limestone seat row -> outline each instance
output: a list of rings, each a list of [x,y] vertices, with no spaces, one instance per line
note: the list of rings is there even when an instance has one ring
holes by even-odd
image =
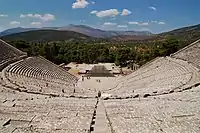
[[[29,91],[40,92],[48,93],[52,93],[56,94],[68,92],[73,92],[74,87],[78,79],[74,76],[68,73],[68,72],[52,63],[41,57],[30,57],[25,59],[24,59],[14,63],[5,68],[2,73],[4,76],[3,75],[4,80],[6,80],[20,88],[23,88]]]
[[[15,60],[21,57],[22,56],[26,56],[26,53],[23,52],[10,45],[2,40],[0,40],[0,52],[1,50],[0,55],[0,68],[1,70],[1,66],[5,64],[7,62],[12,61],[10,60]]]
[[[197,67],[200,68],[200,59],[199,61],[200,57],[200,40],[199,40],[195,42],[181,50],[176,53],[172,54],[171,56],[175,58],[181,59],[189,62],[190,63],[191,63]]]
[[[129,75],[117,81],[121,84],[117,86],[120,86],[115,88],[114,89],[107,92],[113,95],[127,95],[142,94],[142,95],[147,93],[150,94],[155,94],[164,93],[178,89],[182,89],[187,86],[191,86],[199,82],[200,78],[199,69],[185,61],[169,57],[160,57],[162,58],[158,58],[149,64],[141,68]]]

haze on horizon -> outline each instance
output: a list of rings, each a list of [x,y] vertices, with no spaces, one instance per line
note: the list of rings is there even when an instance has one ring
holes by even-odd
[[[37,0],[15,0],[13,3],[13,0],[1,0],[0,3],[1,7],[0,12],[0,31],[11,28],[18,27],[29,27],[33,28],[46,27],[56,27],[65,26],[71,24],[92,26],[92,27],[105,30],[125,30],[150,31],[154,33],[158,33],[178,28],[192,25],[199,24],[200,20],[198,13],[200,10],[199,6],[200,2],[199,0],[187,1],[189,0],[170,0],[166,1],[154,0],[128,0],[120,1],[108,0],[110,1],[103,0],[99,1],[95,0],[65,0],[49,1],[45,0],[41,1]]]

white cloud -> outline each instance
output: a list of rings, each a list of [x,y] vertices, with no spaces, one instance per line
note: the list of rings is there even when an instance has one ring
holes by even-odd
[[[117,28],[128,28],[128,25],[118,25]]]
[[[122,13],[121,14],[122,16],[126,16],[132,13],[132,12],[127,9],[123,9]]]
[[[6,14],[0,14],[0,17],[8,17],[8,15]]]
[[[93,14],[97,14],[99,12],[95,10],[94,10],[89,13]]]
[[[143,23],[139,23],[140,26],[148,26],[150,24],[146,22]]]
[[[20,25],[20,22],[16,21],[12,21],[11,20],[10,25]]]
[[[162,21],[151,21],[152,23],[161,25],[165,25],[166,23]]]
[[[102,25],[109,26],[113,26],[117,25],[117,23],[107,22],[106,22]]]
[[[95,4],[95,1],[92,1],[91,4]]]
[[[156,23],[157,25],[158,21],[151,21],[151,23]]]
[[[166,23],[164,22],[158,22],[158,24],[163,25]]]
[[[118,15],[119,15],[119,11],[116,9],[111,9],[102,11],[96,13],[96,16],[101,17],[114,17]]]
[[[75,9],[80,8],[84,8],[88,6],[89,2],[86,0],[75,0],[77,1],[73,3],[72,8]]]
[[[33,18],[40,19],[44,21],[50,21],[55,20],[55,16],[52,14],[42,14],[44,15],[38,14],[22,14],[21,13],[20,18],[27,18],[25,17]]]
[[[121,13],[116,9],[107,9],[109,10],[98,11],[94,10],[90,12],[92,14],[96,14],[97,17],[114,17],[119,15]],[[123,9],[123,10],[121,14],[122,16],[126,16],[132,13],[132,12],[127,9]]]
[[[20,14],[20,18],[25,18],[26,16],[24,14]]]
[[[128,24],[133,25],[144,26],[148,26],[150,24],[146,22],[141,23],[132,21],[131,21],[129,22],[128,23]]]
[[[154,11],[158,10],[156,8],[156,7],[151,6],[149,7],[148,8]]]
[[[32,22],[31,25],[38,26],[39,26],[43,23],[39,22]]]
[[[33,18],[41,18],[43,16],[39,14],[22,14],[21,13],[20,18],[24,18],[28,17]]]
[[[55,16],[51,14],[45,14],[40,18],[44,21],[50,21],[55,20]]]
[[[86,20],[78,20],[82,23],[86,22]]]
[[[128,24],[133,25],[139,25],[139,22],[130,21],[129,23],[128,21]]]

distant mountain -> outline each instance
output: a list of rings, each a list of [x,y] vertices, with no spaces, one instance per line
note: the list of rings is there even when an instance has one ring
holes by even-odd
[[[86,35],[71,31],[66,31],[50,30],[33,30],[35,31],[30,31],[19,33],[17,33],[1,37],[1,39],[8,41],[19,40],[24,40],[33,42],[37,42],[41,41],[42,42],[59,41],[63,41],[80,40],[90,39],[92,37],[86,36]]]
[[[103,38],[111,36],[107,31],[104,31],[99,29],[95,29],[91,27],[83,25],[72,25],[71,23],[71,25],[63,27],[59,27],[55,30],[68,31],[72,31],[87,35],[88,36],[99,38]]]
[[[163,40],[163,41],[167,39],[171,38],[185,42],[185,44],[189,44],[199,39],[200,39],[200,24],[197,25],[189,26],[177,29],[167,32],[162,33],[157,35],[156,40]]]
[[[181,39],[187,39],[196,38],[200,38],[200,24],[196,25],[195,25],[181,28],[177,29],[167,32],[159,34],[159,36],[164,37],[175,37]]]
[[[2,32],[0,32],[0,37],[12,34],[24,32],[36,30],[38,30],[38,28],[26,28],[18,27],[16,28],[8,29]]]
[[[20,27],[12,29],[7,30],[7,32],[2,32],[1,35],[7,33],[12,33],[12,34],[1,37],[1,38],[5,38],[5,40],[16,40],[21,39],[29,41],[51,41],[72,40],[76,40],[91,39],[92,37],[103,38],[110,39],[108,40],[115,41],[145,41],[162,40],[164,41],[169,38],[174,38],[179,40],[186,41],[189,43],[194,41],[200,39],[200,24],[198,25],[190,26],[177,29],[167,32],[159,34],[151,34],[150,32],[146,31],[104,31],[99,29],[95,29],[91,27],[83,25],[71,25],[63,27],[45,27],[40,29],[34,28],[20,28]],[[19,32],[20,30],[20,33],[16,33],[14,32]]]
[[[132,35],[137,36],[149,36],[153,34],[147,31],[105,31],[100,29],[96,29],[85,25],[72,25],[72,24],[67,26],[61,27],[52,27],[34,28],[23,28],[19,27],[11,29],[6,30],[0,33],[0,37],[13,34],[18,33],[29,31],[38,30],[50,30],[67,31],[72,31],[86,35],[91,37],[100,38],[106,38],[118,36]]]
[[[193,31],[200,30],[200,24],[196,24],[198,25],[194,25],[180,28],[167,32],[161,33],[162,34],[167,34],[165,33],[170,34],[168,33],[173,34],[177,34],[185,32],[189,32]]]
[[[167,39],[172,38],[183,41],[184,42],[189,42],[186,44],[189,44],[199,39],[200,39],[200,24],[196,25],[181,28],[177,29],[171,31],[158,34],[156,34],[149,36],[143,36],[127,35],[123,35],[119,36],[111,37],[111,40],[116,41],[146,41],[144,42],[151,41],[149,42],[156,40],[165,41]]]
[[[57,30],[67,30],[76,32],[84,34],[88,36],[99,38],[107,38],[116,36],[127,35],[142,36],[148,36],[152,35],[152,33],[147,31],[105,31],[100,29],[96,29],[88,26],[82,25],[68,25],[70,26],[62,27],[57,28]]]

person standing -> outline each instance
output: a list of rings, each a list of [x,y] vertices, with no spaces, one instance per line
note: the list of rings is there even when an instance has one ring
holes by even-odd
[[[101,92],[99,90],[98,92],[98,96],[100,99],[101,95]]]
[[[73,84],[74,89],[73,91],[75,94],[75,86],[77,85]]]
[[[84,76],[82,76],[82,81],[84,81]]]

